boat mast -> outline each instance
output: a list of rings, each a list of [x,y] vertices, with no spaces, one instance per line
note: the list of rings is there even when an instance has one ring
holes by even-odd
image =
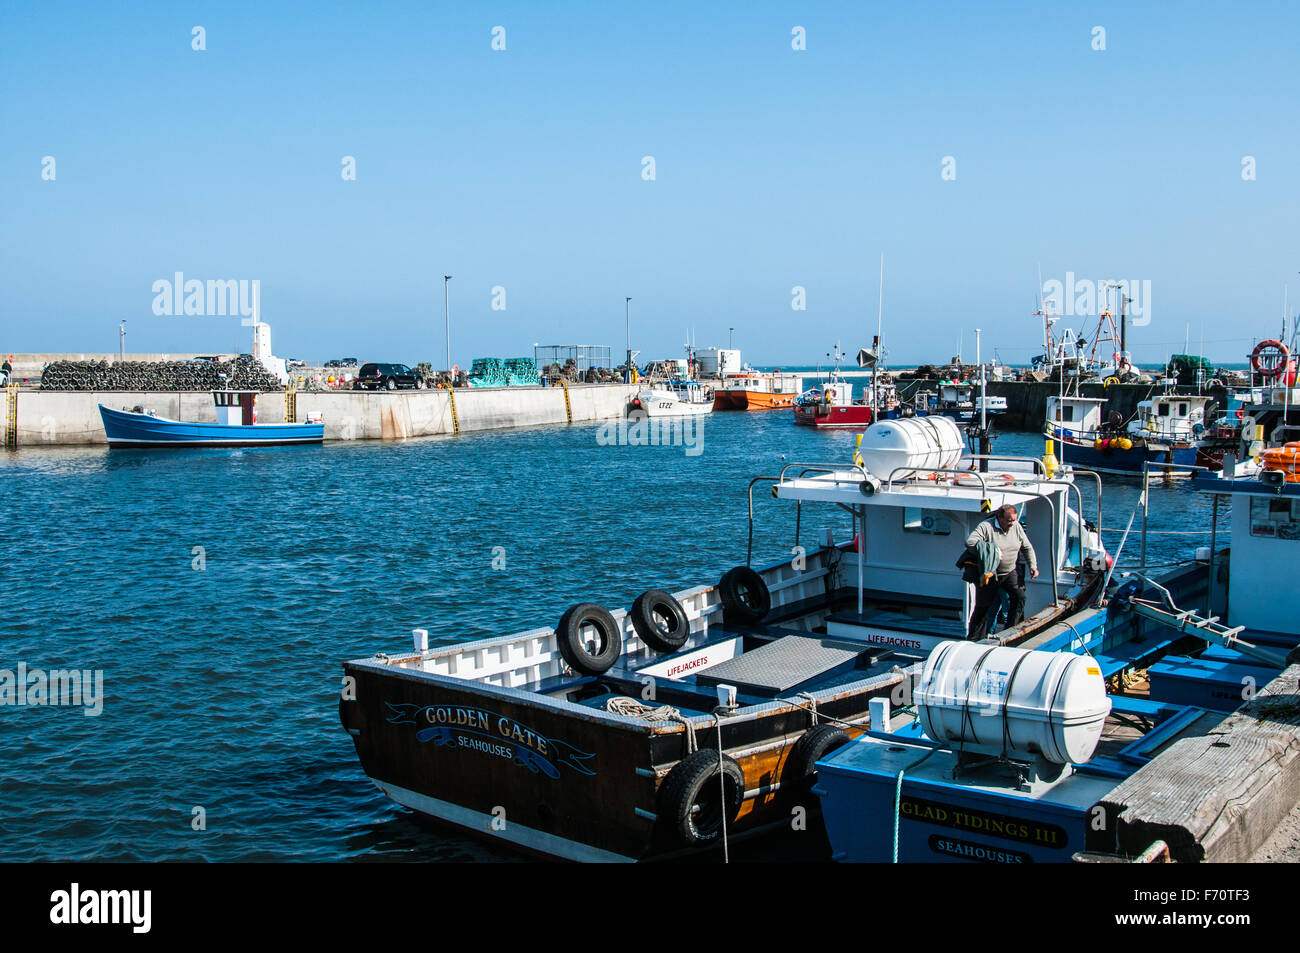
[[[871,407],[873,424],[878,418],[879,413],[878,396],[878,381],[881,359],[881,340],[883,325],[883,261],[884,257],[882,252],[880,258],[879,292],[878,309],[878,323],[873,350],[875,358],[872,369],[872,394]]]

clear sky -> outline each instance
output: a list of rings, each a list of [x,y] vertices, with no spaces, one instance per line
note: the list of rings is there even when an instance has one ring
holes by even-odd
[[[279,356],[443,363],[443,274],[451,274],[452,361],[531,354],[533,342],[624,345],[624,296],[631,296],[633,343],[644,358],[679,355],[689,327],[700,347],[734,341],[754,364],[814,364],[839,340],[848,351],[868,343],[876,322],[879,256],[885,254],[884,320],[891,363],[944,361],[981,326],[985,353],[1024,363],[1039,345],[1038,277],[1151,281],[1150,323],[1129,338],[1137,361],[1158,361],[1189,337],[1216,361],[1241,361],[1252,339],[1277,335],[1288,281],[1292,314],[1300,310],[1299,4],[1275,3],[447,3],[41,3],[0,5],[0,351],[116,351],[118,320],[126,319],[130,352],[250,351],[250,330],[229,316],[155,316],[153,283],[161,279],[256,279]],[[805,288],[806,311],[792,310],[793,287]],[[355,157],[355,180],[343,179],[343,156]],[[493,287],[505,288],[505,310],[493,310]]]

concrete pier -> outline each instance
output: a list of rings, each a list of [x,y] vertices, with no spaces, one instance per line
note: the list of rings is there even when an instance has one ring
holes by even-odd
[[[21,389],[17,395],[17,447],[107,444],[97,404],[119,409],[141,406],[169,419],[216,422],[213,399],[209,392],[66,392]],[[298,392],[295,396],[297,422],[304,422],[310,413],[319,413],[325,423],[325,440],[395,440],[454,432],[450,395],[444,390],[410,390],[391,392],[352,391]],[[638,385],[569,384],[567,410],[564,387],[460,388],[453,393],[460,432],[594,421],[624,416]],[[285,421],[286,398],[283,392],[268,392],[257,397],[258,422],[272,423]]]

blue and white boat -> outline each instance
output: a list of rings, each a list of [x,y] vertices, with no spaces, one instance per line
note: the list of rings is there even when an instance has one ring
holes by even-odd
[[[1207,396],[1168,394],[1139,402],[1133,419],[1127,422],[1115,412],[1102,419],[1105,399],[1076,396],[1052,396],[1047,399],[1044,436],[1057,442],[1057,456],[1061,461],[1099,472],[1126,475],[1141,475],[1146,464],[1154,471],[1180,477],[1190,476],[1198,462],[1199,441],[1204,430],[1205,408],[1212,398]]]
[[[262,424],[255,423],[254,406],[256,391],[213,390],[217,422],[180,421],[158,416],[147,410],[116,410],[98,404],[109,446],[119,448],[231,447],[255,447],[323,443],[324,427],[323,422]]]
[[[1288,776],[1270,762],[1300,735],[1293,710],[1300,624],[1289,599],[1300,542],[1300,486],[1263,472],[1257,480],[1232,480],[1217,474],[1198,474],[1194,487],[1231,501],[1231,549],[1215,553],[1216,505],[1210,547],[1192,561],[1157,576],[1133,574],[1092,610],[1016,645],[944,641],[912,669],[914,692],[900,699],[910,714],[892,718],[885,701],[869,732],[817,761],[817,787],[835,859],[854,861],[990,862],[1016,865],[1048,861],[1172,858],[1179,861],[1247,860],[1292,808]],[[1167,797],[1173,790],[1197,792],[1192,800]],[[1285,790],[1275,796],[1261,796],[1272,784]]]

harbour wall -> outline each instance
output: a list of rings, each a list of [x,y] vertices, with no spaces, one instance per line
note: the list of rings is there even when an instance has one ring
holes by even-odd
[[[107,444],[97,404],[115,409],[143,407],[165,418],[203,422],[216,422],[214,403],[210,392],[88,392],[20,390],[17,397],[17,446]],[[325,440],[397,440],[413,437],[455,433],[451,397],[446,390],[397,391],[393,392],[336,391],[324,392],[299,391],[295,394],[297,422],[305,422],[308,414],[319,413],[325,425]],[[461,432],[583,422],[623,417],[638,387],[634,385],[575,384],[568,387],[568,409],[564,387],[459,388],[454,391],[456,418]],[[285,422],[286,398],[282,392],[267,392],[257,398],[257,414],[259,423]]]

